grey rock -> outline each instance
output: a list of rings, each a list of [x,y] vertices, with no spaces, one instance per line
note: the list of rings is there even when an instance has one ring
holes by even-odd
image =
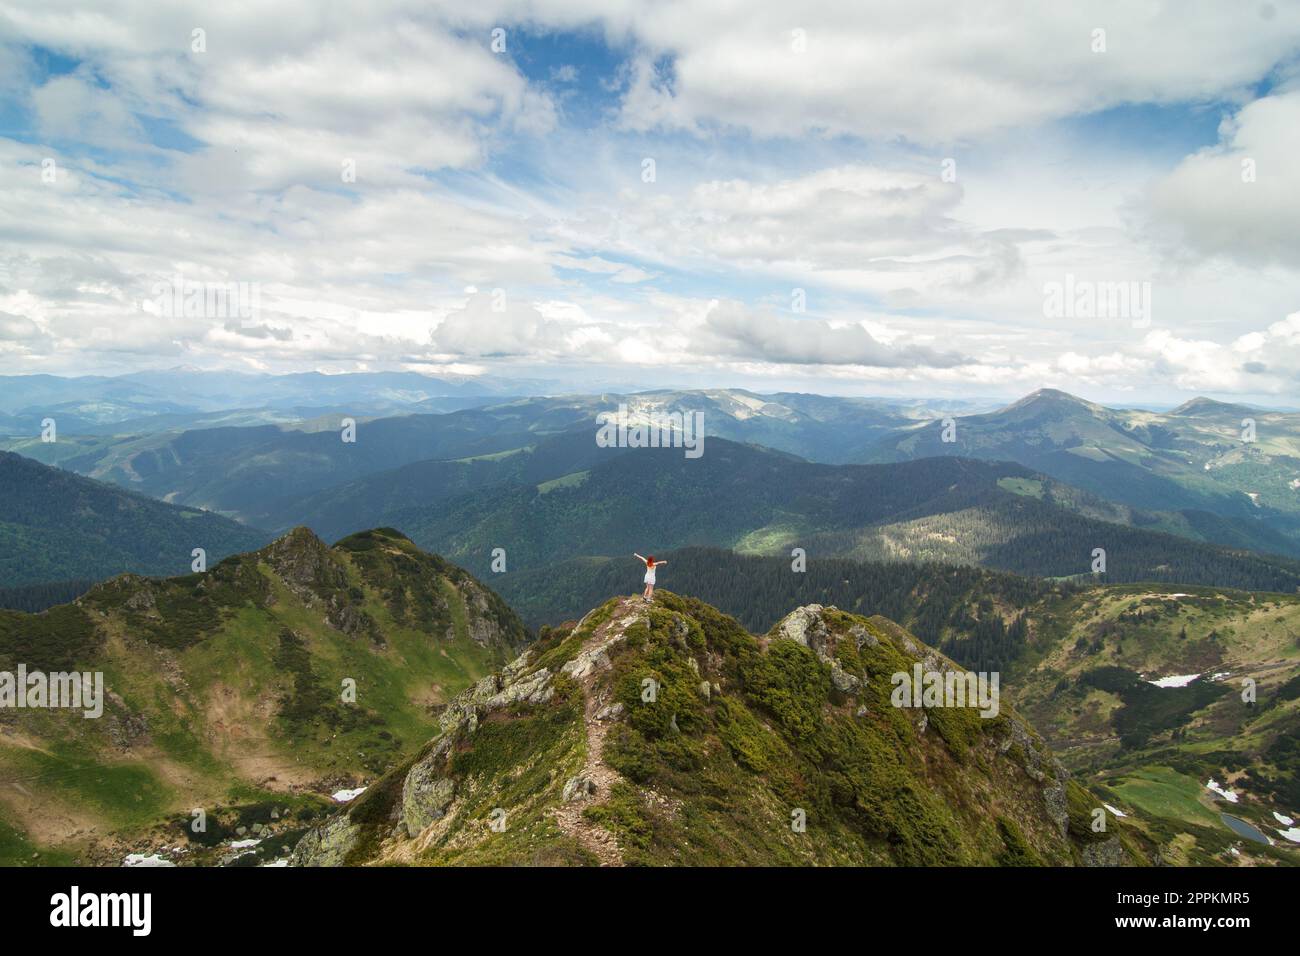
[[[625,707],[621,702],[615,702],[601,708],[595,715],[597,720],[605,721],[617,719],[624,713]]]
[[[501,709],[516,703],[544,703],[554,695],[554,688],[550,686],[551,672],[546,668],[542,668],[535,672],[503,687],[495,694],[483,702],[483,710],[490,711]]]
[[[401,819],[408,835],[414,837],[436,820],[442,818],[455,798],[456,785],[454,780],[442,775],[445,754],[436,752],[415,765],[407,775],[403,785],[401,809]]]
[[[562,791],[562,801],[567,802],[589,798],[597,792],[597,786],[594,780],[585,774],[579,774],[566,781]]]
[[[1055,824],[1062,837],[1067,836],[1069,826],[1068,799],[1064,782],[1058,779],[1056,782],[1044,788],[1042,792],[1044,802],[1048,815]]]
[[[861,691],[863,684],[860,678],[850,674],[844,670],[838,661],[832,661],[831,680],[834,687],[843,693],[856,694]]]
[[[792,640],[813,650],[823,662],[829,662],[831,636],[821,616],[824,609],[822,605],[812,604],[795,609],[788,614],[775,627],[776,637]]]
[[[879,645],[879,640],[864,627],[859,624],[854,624],[848,631],[849,636],[853,638],[856,648],[860,651],[864,646],[875,647]]]
[[[1082,853],[1084,864],[1091,867],[1116,867],[1129,865],[1128,855],[1117,835],[1107,840],[1089,844],[1083,848]]]
[[[576,679],[580,679],[595,671],[609,669],[610,661],[607,651],[602,644],[584,651],[561,667],[562,672]]]
[[[292,866],[341,866],[356,846],[362,834],[361,827],[350,822],[346,815],[339,815],[321,826],[308,831],[296,846],[290,861]]]

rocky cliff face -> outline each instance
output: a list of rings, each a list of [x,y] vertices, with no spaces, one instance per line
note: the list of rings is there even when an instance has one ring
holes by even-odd
[[[392,771],[353,805],[307,835],[293,852],[296,865],[352,865],[365,863],[783,865],[1061,865],[1139,862],[1138,846],[1111,815],[1095,833],[1099,803],[1072,779],[1033,730],[1006,705],[982,718],[978,706],[896,706],[894,674],[962,674],[956,665],[886,619],[859,617],[814,604],[796,610],[759,638],[707,605],[660,591],[651,605],[638,598],[613,599],[572,625],[549,631],[508,666],[454,698],[441,716],[441,732],[415,757]]]

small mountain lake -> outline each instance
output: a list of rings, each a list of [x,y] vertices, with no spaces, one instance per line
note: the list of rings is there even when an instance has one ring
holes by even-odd
[[[1270,839],[1261,831],[1251,824],[1227,813],[1221,813],[1221,820],[1231,829],[1240,836],[1260,843],[1267,844],[1271,843]]]

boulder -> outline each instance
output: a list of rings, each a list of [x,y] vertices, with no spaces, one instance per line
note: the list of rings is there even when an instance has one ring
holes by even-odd
[[[562,799],[565,803],[589,798],[597,792],[597,785],[593,779],[585,774],[579,774],[566,781],[562,791]]]

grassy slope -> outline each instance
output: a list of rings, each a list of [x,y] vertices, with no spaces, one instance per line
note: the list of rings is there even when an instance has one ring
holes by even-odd
[[[90,835],[139,832],[191,808],[260,799],[265,792],[377,775],[428,737],[436,722],[430,709],[501,663],[525,635],[501,605],[493,609],[506,624],[501,640],[484,646],[472,639],[466,622],[485,616],[476,605],[481,586],[397,536],[370,532],[327,550],[313,539],[301,542],[305,554],[318,550],[342,576],[336,592],[348,595],[347,607],[374,623],[368,631],[349,634],[325,622],[325,588],[295,589],[285,578],[287,558],[265,551],[228,560],[209,575],[156,581],[123,577],[93,590],[80,603],[35,616],[6,613],[0,624],[0,663],[24,660],[35,666],[102,670],[111,700],[101,721],[61,712],[25,711],[0,734],[0,767],[32,797],[0,796],[0,814],[56,843],[61,837],[80,847]],[[30,856],[25,843],[5,839],[7,860]],[[34,626],[53,617],[62,621],[49,627],[50,640],[33,642]],[[339,702],[344,677],[357,684],[356,705]],[[154,608],[139,614],[130,606],[150,594]],[[209,584],[206,598],[194,597]]]

